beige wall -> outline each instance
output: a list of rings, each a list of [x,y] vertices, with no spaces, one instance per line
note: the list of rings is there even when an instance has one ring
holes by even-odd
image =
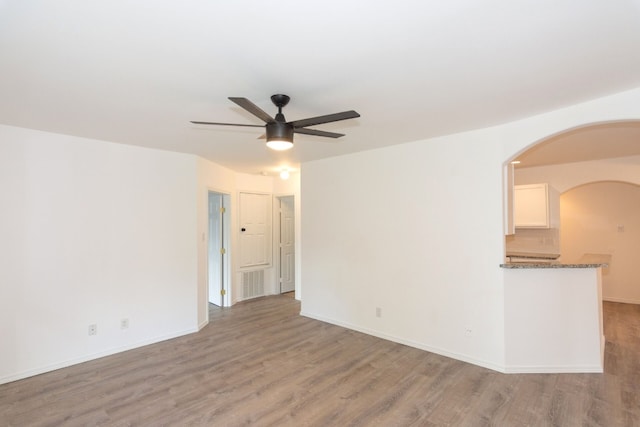
[[[640,247],[629,249],[629,244],[640,237],[632,232],[640,226],[640,155],[628,157],[517,169],[515,175],[515,184],[527,184],[546,182],[563,193],[560,200],[561,208],[561,222],[560,245],[561,261],[574,262],[586,253],[612,254],[611,266],[603,271],[603,295],[606,300],[634,303],[640,303],[640,286],[633,283],[640,267],[634,269],[633,257]],[[625,231],[620,234],[617,230],[617,224],[625,225]],[[640,265],[636,259],[635,265]]]
[[[515,174],[515,185],[547,182],[562,194],[572,188],[591,182],[608,181],[615,181],[633,183],[640,185],[640,156],[628,156],[628,157],[604,159],[600,160],[580,162],[516,169]]]
[[[608,268],[603,269],[603,297],[607,300],[632,303],[640,303],[640,262],[640,190],[640,186],[617,182],[598,182],[577,187],[561,195],[561,251],[563,259],[576,259],[586,253],[606,254],[612,257]]]

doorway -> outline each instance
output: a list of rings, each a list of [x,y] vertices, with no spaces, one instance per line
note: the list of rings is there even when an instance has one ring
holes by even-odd
[[[294,196],[284,196],[279,198],[280,228],[280,240],[279,245],[280,249],[279,260],[279,269],[280,293],[291,292],[295,290],[295,221]]]
[[[224,307],[229,305],[229,246],[230,225],[229,216],[230,196],[226,194],[209,191],[208,196],[208,302],[219,307]]]

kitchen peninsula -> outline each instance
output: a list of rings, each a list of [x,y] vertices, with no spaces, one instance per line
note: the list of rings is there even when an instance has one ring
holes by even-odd
[[[506,372],[532,373],[589,372],[603,372],[604,344],[602,309],[602,268],[606,267],[607,257],[594,254],[587,254],[575,262],[518,262],[501,264],[504,273],[505,357]]]

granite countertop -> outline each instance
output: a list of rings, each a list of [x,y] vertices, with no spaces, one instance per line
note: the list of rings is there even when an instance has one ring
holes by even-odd
[[[500,264],[500,268],[517,269],[533,269],[556,268],[589,268],[608,267],[611,260],[611,254],[596,254],[586,253],[574,262],[555,261],[531,262],[512,262]]]

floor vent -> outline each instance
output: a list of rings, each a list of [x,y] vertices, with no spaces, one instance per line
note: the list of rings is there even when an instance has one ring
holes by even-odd
[[[264,295],[264,270],[256,270],[252,271],[244,272],[242,273],[243,295],[243,299],[251,298]]]

